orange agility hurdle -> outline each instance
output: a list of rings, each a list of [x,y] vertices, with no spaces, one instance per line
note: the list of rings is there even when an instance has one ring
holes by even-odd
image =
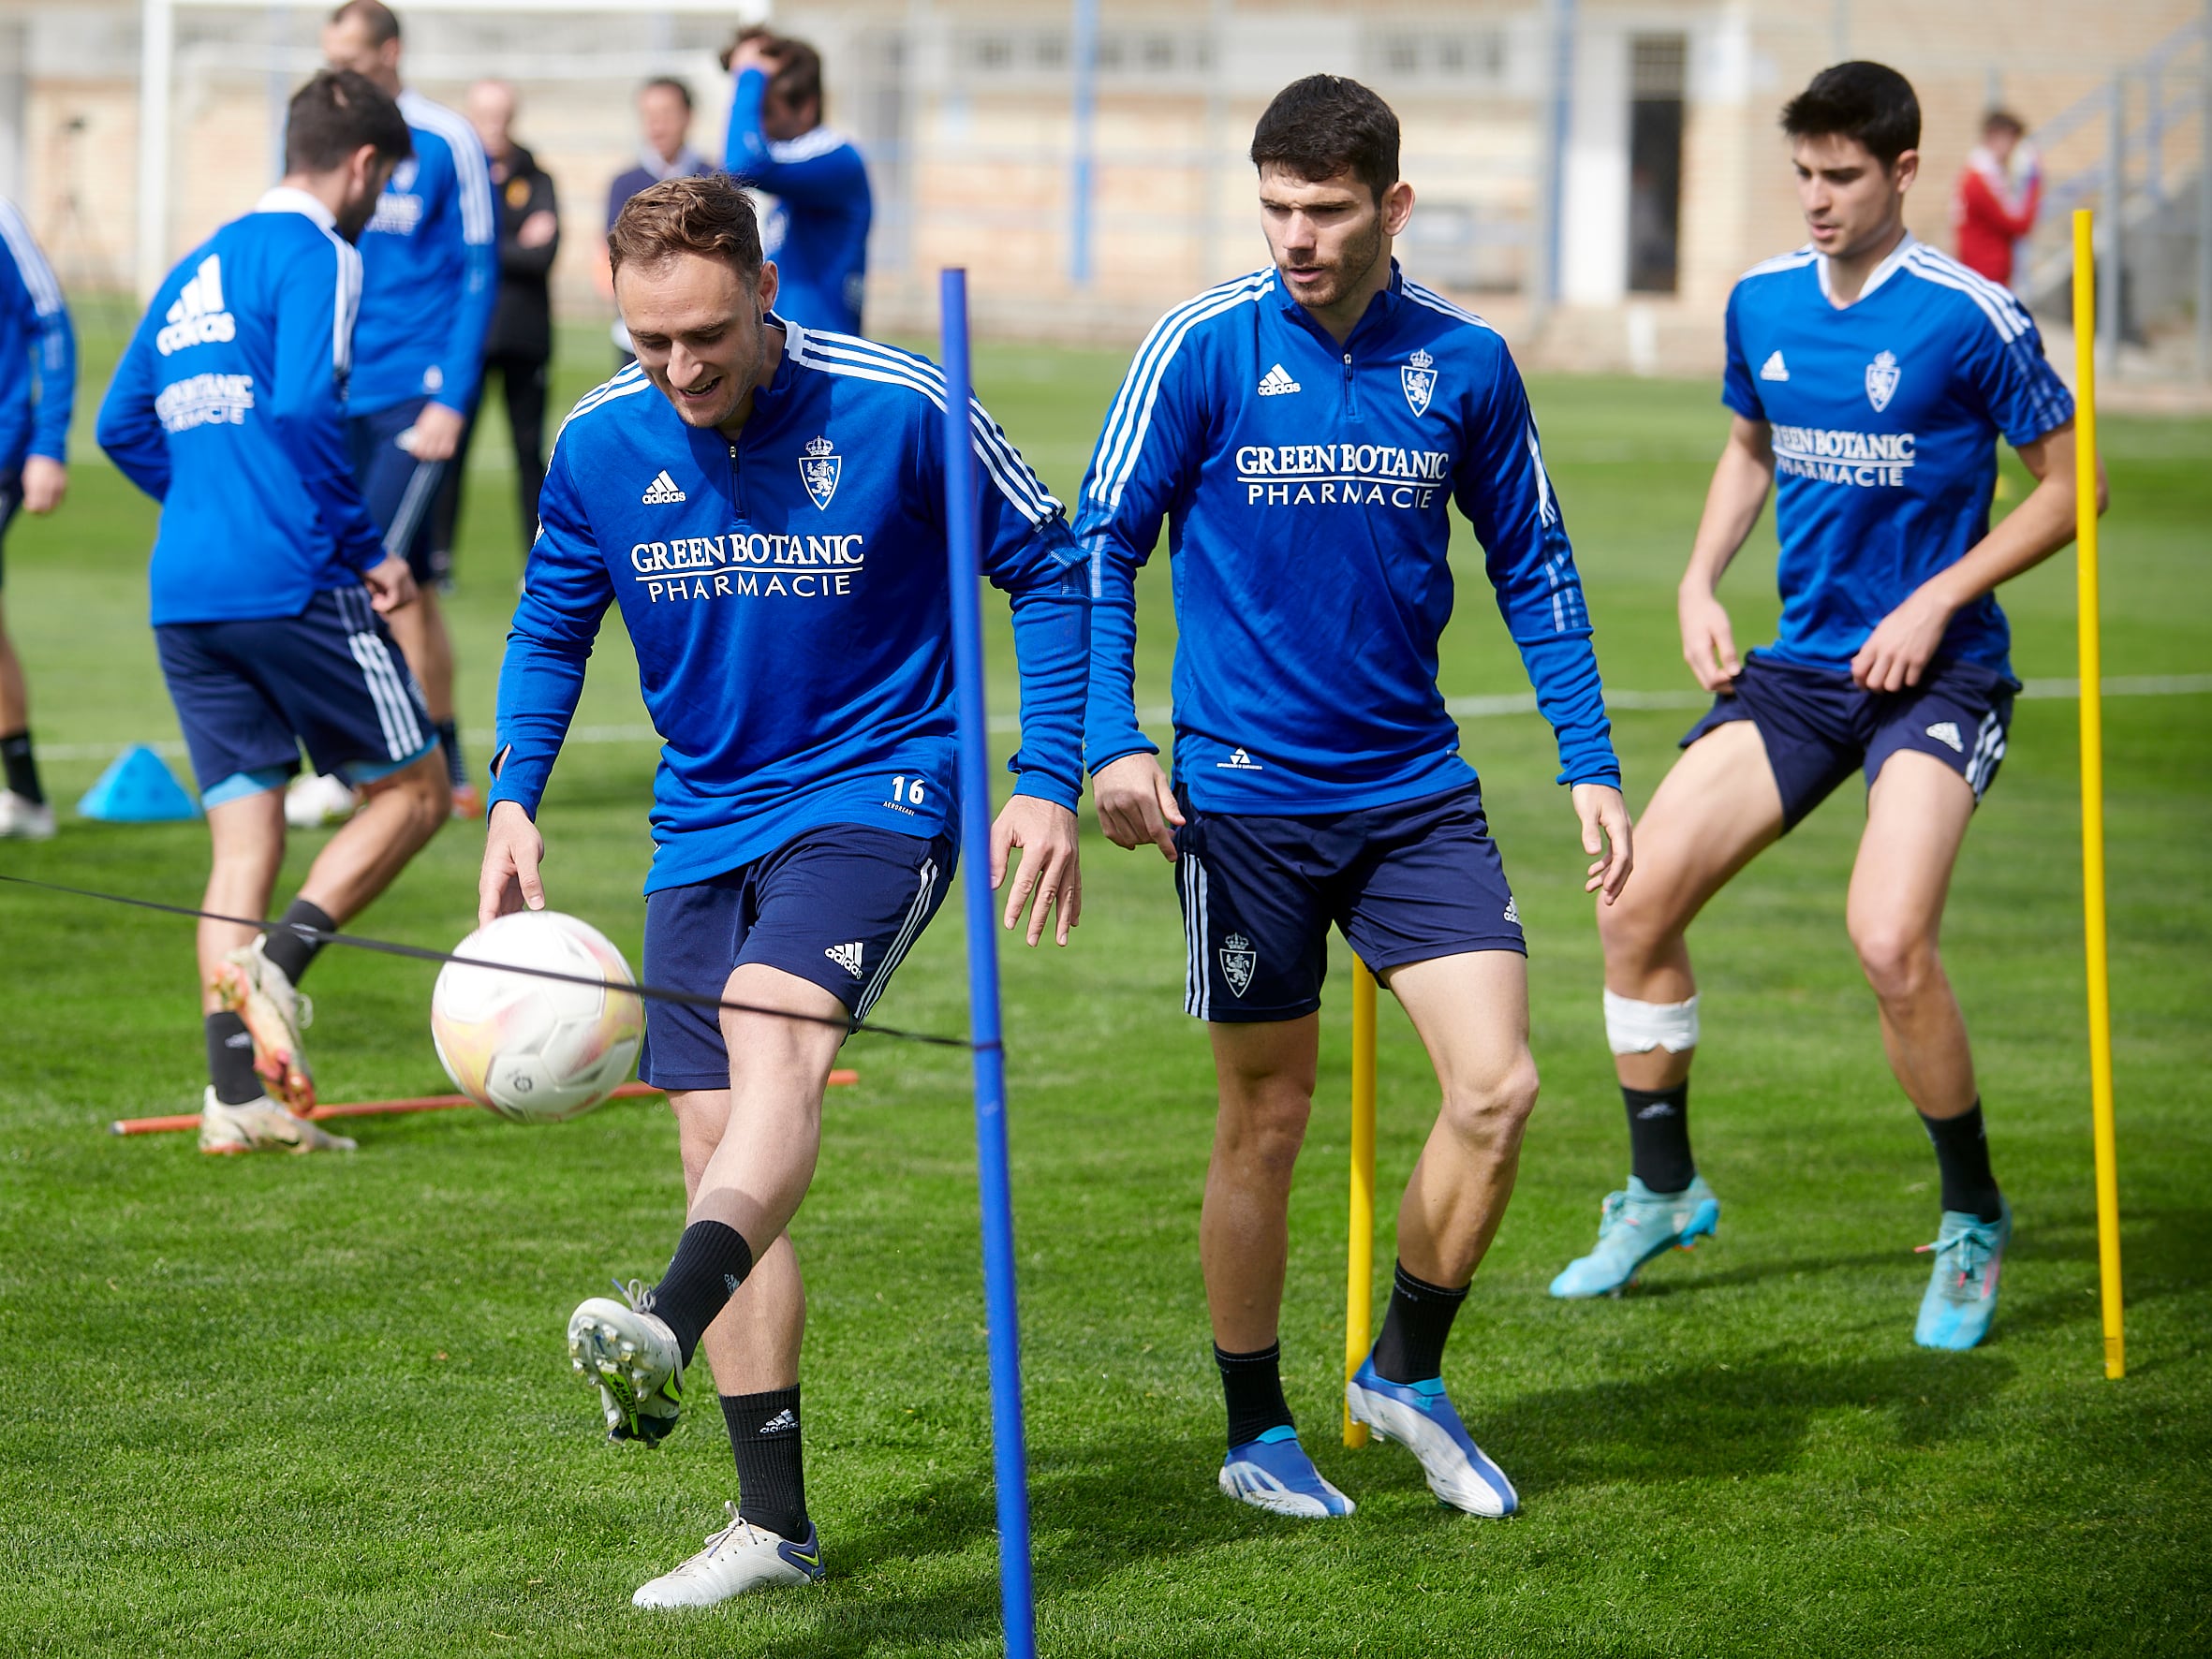
[[[310,1121],[436,1111],[477,1106],[476,1102],[465,1095],[453,1094],[380,1101],[319,1105],[304,1114]],[[110,1134],[126,1136],[198,1130],[200,1121],[198,1113],[115,1120],[109,1124]],[[641,1082],[630,1082],[614,1089],[611,1100],[659,1096],[667,1092]],[[856,1085],[860,1079],[856,1070],[841,1068],[831,1071],[828,1081],[833,1086]]]

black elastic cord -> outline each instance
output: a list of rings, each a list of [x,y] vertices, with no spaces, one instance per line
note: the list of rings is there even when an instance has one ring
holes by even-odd
[[[735,1002],[705,994],[633,983],[617,982],[550,969],[461,956],[424,947],[290,924],[294,930],[319,942],[444,964],[455,962],[631,994],[641,998],[707,1009],[727,1010],[834,1027],[853,1035],[869,1035],[932,1046],[969,1050],[976,1047],[967,1039]],[[267,920],[234,917],[129,896],[105,893],[0,873],[0,881],[58,893],[199,919],[210,919],[267,932],[280,924]]]

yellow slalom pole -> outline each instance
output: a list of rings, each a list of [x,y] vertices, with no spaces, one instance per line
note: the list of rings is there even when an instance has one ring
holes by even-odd
[[[2073,318],[2076,343],[2077,595],[2085,932],[2095,1173],[2105,1373],[2111,1380],[2125,1376],[2125,1362],[2110,1011],[2102,785],[2097,480],[2098,456],[2095,405],[2095,276],[2092,213],[2084,209],[2074,212]]]
[[[1355,962],[1353,983],[1351,1111],[1346,1323],[1346,1379],[1348,1384],[1364,1358],[1372,1334],[1372,1309],[1376,1147],[1376,1067],[1377,985],[1365,963]],[[1347,1403],[1344,1418],[1344,1445],[1353,1448],[1364,1446],[1370,1437],[1366,1425],[1352,1421]]]

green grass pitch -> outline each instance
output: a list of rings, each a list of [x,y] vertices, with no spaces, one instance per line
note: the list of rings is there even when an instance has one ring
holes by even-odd
[[[1180,935],[1166,866],[1086,838],[1088,915],[1070,952],[1007,953],[1011,1118],[1041,1637],[1049,1653],[1285,1655],[2160,1652],[2212,1646],[2212,1329],[2206,817],[2212,697],[2109,701],[2111,888],[2131,1375],[2101,1372],[2081,962],[2073,702],[2028,699],[1959,873],[1945,946],[1975,1038],[1998,1166],[2021,1218],[1993,1342],[1963,1357],[1919,1352],[1909,1340],[1937,1207],[1925,1141],[1888,1072],[1840,916],[1861,806],[1851,786],[1737,882],[1695,929],[1708,1026],[1693,1112],[1703,1164],[1727,1206],[1716,1243],[1658,1262],[1624,1301],[1562,1306],[1543,1295],[1625,1169],[1624,1137],[1598,1014],[1599,954],[1547,731],[1529,714],[1464,722],[1532,940],[1535,1046],[1545,1081],[1512,1209],[1458,1325],[1446,1370],[1462,1410],[1524,1493],[1520,1518],[1486,1523],[1439,1509],[1401,1450],[1337,1446],[1349,1030],[1337,995],[1293,1218],[1286,1381],[1321,1468],[1360,1501],[1347,1523],[1288,1523],[1225,1502],[1195,1236],[1212,1102],[1203,1033],[1179,1011]],[[113,1140],[110,1118],[193,1108],[202,1075],[186,923],[0,887],[10,1048],[0,1079],[1,1627],[10,1651],[42,1654],[982,1654],[996,1651],[996,1599],[969,1093],[961,1056],[862,1038],[847,1050],[863,1081],[831,1097],[820,1175],[795,1230],[813,1297],[805,1375],[811,1498],[833,1576],[827,1587],[673,1620],[634,1613],[629,1591],[695,1549],[735,1484],[711,1403],[656,1454],[608,1447],[561,1352],[566,1313],[612,1275],[656,1275],[681,1220],[674,1131],[658,1104],[618,1104],[567,1127],[526,1132],[477,1113],[364,1122],[354,1158],[201,1160],[186,1137]],[[1532,389],[1615,688],[1683,691],[1671,596],[1725,420],[1710,385],[1540,380]],[[29,663],[52,792],[70,803],[115,744],[175,739],[142,615],[149,509],[81,440],[68,511],[12,536],[6,604]],[[2116,676],[2202,671],[2212,423],[2110,418],[2105,653]],[[551,893],[637,952],[651,747],[612,740],[570,750],[545,805]],[[326,1099],[376,1098],[444,1087],[427,1035],[428,968],[335,949],[316,968],[314,1050]],[[993,347],[980,359],[985,395],[1057,490],[1072,492],[1121,358]],[[200,830],[68,823],[50,845],[0,845],[0,871],[191,903],[205,872]],[[484,727],[520,555],[505,474],[475,477],[455,605],[466,724]],[[469,926],[477,841],[454,826],[359,925],[441,947]],[[1433,1083],[1402,1016],[1384,1008],[1379,1151],[1386,1221],[1433,1109]],[[1469,543],[1443,679],[1455,697],[1524,691]],[[921,944],[880,1012],[895,1025],[962,1028],[958,903]],[[2008,590],[2026,676],[2072,672],[2071,554]],[[1618,713],[1632,805],[1649,797],[1688,713]],[[580,723],[617,728],[642,719],[618,625],[604,639]],[[1763,528],[1726,590],[1745,642],[1772,628],[1772,542]],[[1162,560],[1145,578],[1142,700],[1164,703],[1170,626]],[[565,397],[595,376],[604,345],[577,334],[563,363]],[[1002,613],[993,624],[996,709],[1013,706]],[[90,340],[88,407],[117,342]]]

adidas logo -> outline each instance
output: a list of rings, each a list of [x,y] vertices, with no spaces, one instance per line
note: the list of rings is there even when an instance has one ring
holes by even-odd
[[[1955,722],[1944,721],[1930,726],[1925,730],[1925,735],[1944,743],[1955,753],[1964,753],[1963,737]]]
[[[1660,1100],[1652,1103],[1640,1109],[1636,1115],[1639,1121],[1653,1121],[1676,1116],[1674,1106],[1666,1101]]]
[[[1517,926],[1522,922],[1517,911],[1517,899],[1509,894],[1509,902],[1502,914],[1503,919]]]
[[[680,503],[687,499],[685,492],[679,488],[667,471],[663,468],[641,496],[641,505],[657,505]]]
[[[1785,363],[1782,352],[1777,348],[1772,352],[1762,366],[1759,374],[1760,380],[1771,382],[1788,382],[1791,376]]]
[[[863,976],[863,944],[859,940],[825,948],[824,956],[845,969],[856,979]]]
[[[799,1426],[797,1417],[791,1409],[787,1407],[762,1426],[758,1432],[763,1436],[787,1431],[796,1431]]]
[[[1217,763],[1217,769],[1258,771],[1264,769],[1252,759],[1247,751],[1241,747],[1233,749],[1228,759]]]
[[[734,1274],[725,1273],[724,1277],[727,1289],[731,1296],[735,1296],[742,1287],[742,1281]]]
[[[1258,393],[1261,396],[1271,396],[1300,392],[1302,389],[1301,385],[1291,377],[1279,362],[1272,367],[1259,383]]]
[[[219,257],[211,254],[199,266],[166,314],[166,325],[156,335],[156,347],[163,357],[196,345],[234,340],[236,330],[234,317],[225,309]]]

